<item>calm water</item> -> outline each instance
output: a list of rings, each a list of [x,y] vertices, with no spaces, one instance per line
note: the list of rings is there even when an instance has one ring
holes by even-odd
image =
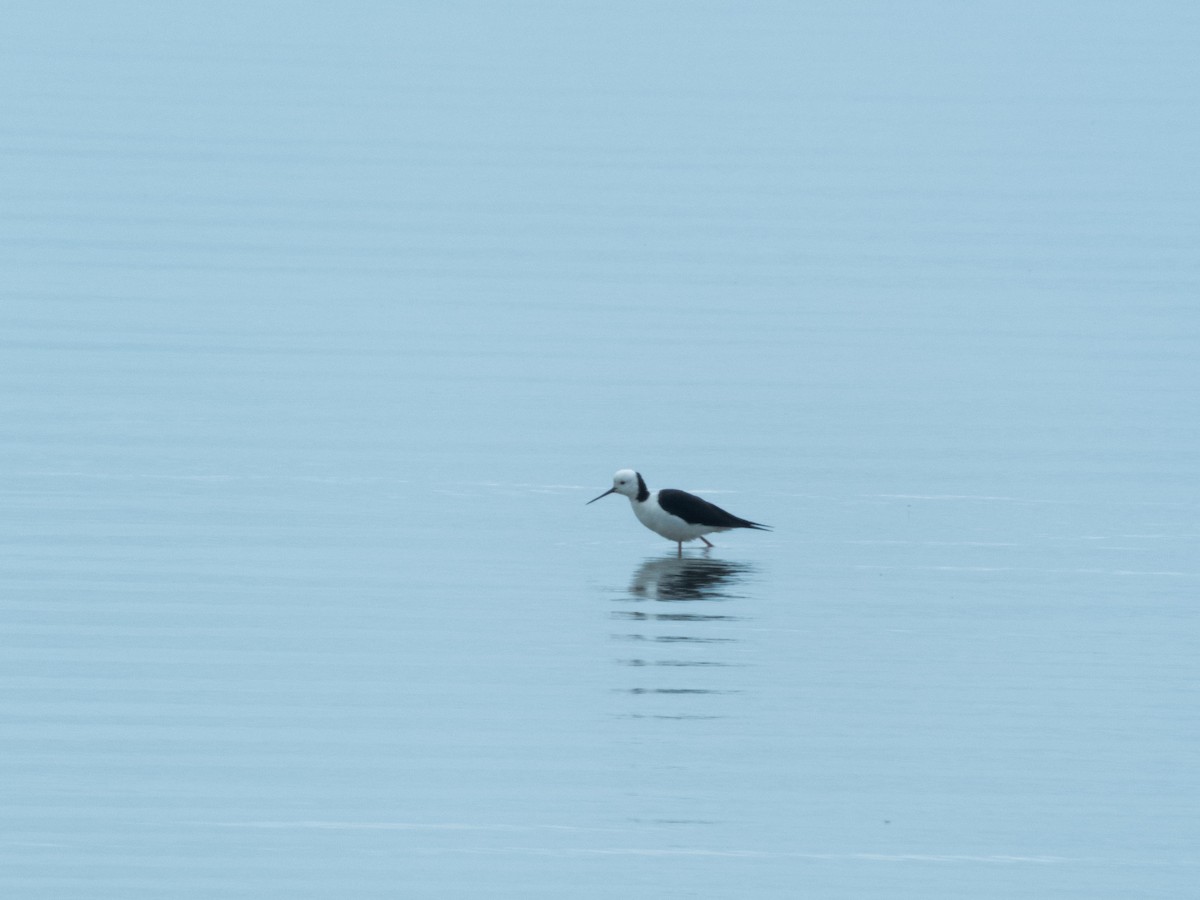
[[[1191,5],[731,4],[466,4],[423,8],[226,5],[14,10],[0,39],[0,348],[0,628],[0,887],[12,897],[1188,897],[1200,862],[1197,596],[1200,591],[1200,209],[1199,22]],[[713,552],[684,555],[639,525],[621,497],[583,507],[628,465],[654,486],[691,489],[776,531],[717,535]]]

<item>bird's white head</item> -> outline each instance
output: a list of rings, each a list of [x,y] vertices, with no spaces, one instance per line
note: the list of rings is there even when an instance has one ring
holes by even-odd
[[[616,472],[613,478],[613,487],[587,503],[589,504],[611,494],[615,493],[634,498],[639,494],[641,481],[639,474],[631,469],[623,469]]]

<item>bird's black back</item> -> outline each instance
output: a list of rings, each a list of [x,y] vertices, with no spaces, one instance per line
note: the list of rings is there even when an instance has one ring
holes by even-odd
[[[736,516],[702,498],[681,490],[671,489],[663,489],[658,492],[658,501],[663,510],[682,519],[690,524],[724,528],[749,528],[769,531],[770,526],[752,522]]]

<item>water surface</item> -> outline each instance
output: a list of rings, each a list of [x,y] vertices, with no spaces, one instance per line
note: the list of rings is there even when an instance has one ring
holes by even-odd
[[[597,896],[1182,897],[1192,889],[1197,858],[1198,407],[1196,21],[1190,8],[929,4],[606,6],[460,4],[446,8],[217,6],[13,11],[1,42],[0,183],[0,419],[3,744],[0,883],[13,897]],[[776,531],[715,535],[715,550],[684,553],[641,527],[620,498],[584,508],[627,465],[656,486],[693,490]]]

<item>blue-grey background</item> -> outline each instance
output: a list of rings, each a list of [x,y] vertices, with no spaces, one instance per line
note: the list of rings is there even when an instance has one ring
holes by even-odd
[[[0,879],[5,896],[50,898],[369,897],[1185,897],[1194,894],[1200,841],[1197,596],[1200,589],[1199,16],[1193,3],[464,3],[8,3],[0,43]],[[679,560],[615,498],[584,508],[627,465],[658,487],[689,488],[776,531],[716,535],[716,550]]]

